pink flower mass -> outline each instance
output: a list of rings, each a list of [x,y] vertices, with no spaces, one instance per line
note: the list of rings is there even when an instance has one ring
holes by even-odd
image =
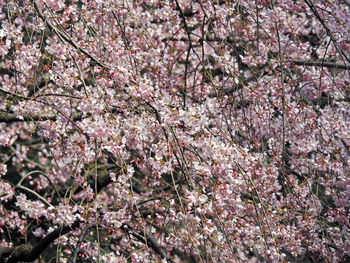
[[[233,1],[211,0],[9,0],[0,2],[0,262],[218,262],[350,262],[350,0],[293,0],[267,1],[253,0]]]

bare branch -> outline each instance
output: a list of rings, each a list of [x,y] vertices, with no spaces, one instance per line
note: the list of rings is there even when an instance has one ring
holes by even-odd
[[[285,62],[291,62],[297,65],[311,66],[326,67],[326,68],[341,69],[350,70],[350,65],[337,63],[336,62],[318,61],[313,61],[295,60],[285,60]]]
[[[34,121],[42,121],[49,120],[56,121],[57,119],[57,115],[54,114],[50,115],[33,115],[17,116],[17,115],[5,112],[0,112],[0,122],[11,123],[15,122]],[[82,113],[77,113],[72,116],[72,120],[74,121],[81,120],[82,118]]]

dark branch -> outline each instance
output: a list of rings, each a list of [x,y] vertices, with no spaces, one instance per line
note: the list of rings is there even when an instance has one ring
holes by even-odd
[[[312,61],[294,60],[287,60],[287,62],[291,62],[297,65],[310,66],[327,67],[325,68],[341,69],[350,70],[350,65],[337,63],[333,62],[321,61]]]
[[[0,68],[0,74],[5,74],[6,75],[13,76],[15,71],[10,69],[4,68]]]
[[[20,117],[13,114],[4,112],[0,112],[0,122],[11,123],[15,122],[32,121],[42,121],[49,120],[56,121],[57,119],[57,115],[28,115]],[[81,113],[77,113],[72,116],[72,120],[75,121],[80,120],[82,119],[82,115]]]
[[[132,235],[138,239],[138,240],[147,245],[154,250],[157,254],[161,256],[161,258],[166,260],[168,262],[174,262],[169,258],[167,256],[160,245],[158,243],[150,234],[146,233],[138,233],[133,230],[129,227],[129,230],[131,234]]]
[[[34,245],[25,245],[18,247],[4,248],[0,248],[0,262],[10,263],[14,263],[22,261],[25,262],[29,262],[33,261],[38,258],[41,253],[55,240],[61,236],[66,234],[80,226],[80,221],[76,220],[71,226],[66,226],[60,227],[56,229],[50,233],[38,243]]]
[[[77,256],[80,249],[81,244],[86,235],[88,230],[93,226],[91,225],[89,225],[85,227],[82,231],[77,244],[74,252],[72,258],[73,258],[72,262],[75,263],[76,263]]]

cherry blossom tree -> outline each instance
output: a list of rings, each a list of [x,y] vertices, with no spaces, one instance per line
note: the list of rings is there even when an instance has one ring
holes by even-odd
[[[278,1],[252,0],[65,0],[5,0],[0,2],[0,262],[218,262],[350,262],[350,128],[350,26],[349,22],[350,4],[349,0],[282,0]]]

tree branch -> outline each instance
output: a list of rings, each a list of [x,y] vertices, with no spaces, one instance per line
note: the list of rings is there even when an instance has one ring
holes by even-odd
[[[56,121],[57,119],[57,115],[51,114],[53,115],[33,115],[17,116],[14,114],[9,113],[5,112],[0,112],[0,122],[11,123],[15,122],[34,121],[42,121],[49,120]],[[73,121],[81,120],[82,118],[82,113],[77,113],[73,115]]]
[[[81,244],[86,235],[88,230],[93,226],[91,225],[89,225],[85,227],[82,231],[77,244],[72,257],[73,258],[72,262],[75,263],[76,263],[78,253],[80,249]]]
[[[138,239],[138,240],[147,245],[154,250],[157,254],[161,256],[161,258],[167,260],[165,261],[173,263],[174,261],[167,257],[167,256],[160,245],[159,244],[150,234],[146,233],[138,233],[130,228],[129,226],[128,229],[132,235]]]
[[[337,63],[336,62],[318,61],[312,61],[294,60],[285,60],[285,62],[291,62],[297,65],[311,66],[326,67],[326,68],[341,69],[350,70],[350,65]]]
[[[41,253],[55,240],[60,237],[79,227],[81,221],[77,220],[70,226],[59,227],[50,233],[44,238],[39,241],[35,246],[31,245],[25,245],[18,247],[4,248],[0,248],[0,262],[10,263],[14,263],[22,261],[25,262],[29,262],[33,261],[38,258]]]

